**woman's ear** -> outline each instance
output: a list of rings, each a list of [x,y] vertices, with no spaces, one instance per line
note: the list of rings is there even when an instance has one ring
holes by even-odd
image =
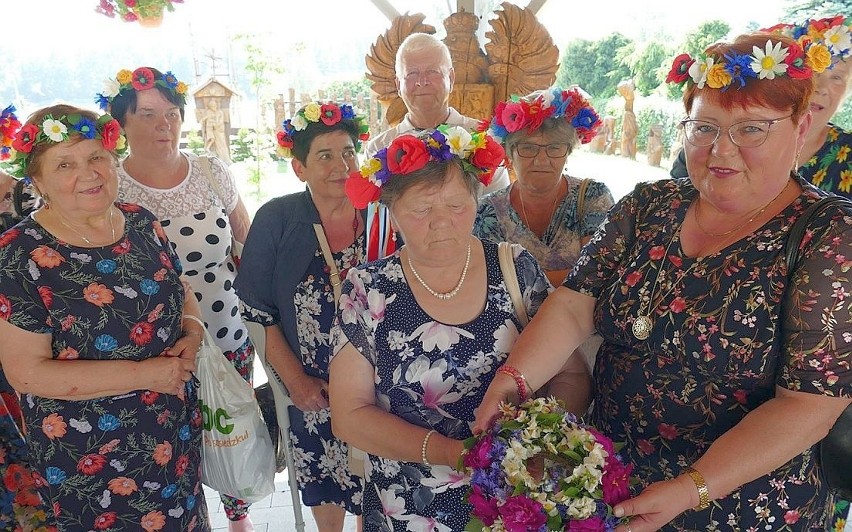
[[[297,159],[294,157],[291,161],[291,167],[296,175],[300,181],[305,182],[305,178],[303,176],[305,169],[304,165]]]

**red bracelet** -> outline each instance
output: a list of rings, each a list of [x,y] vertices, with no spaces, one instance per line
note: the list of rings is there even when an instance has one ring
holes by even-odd
[[[529,396],[526,378],[517,369],[512,366],[503,364],[497,371],[497,373],[503,373],[512,377],[516,384],[518,390],[519,402],[525,402]]]

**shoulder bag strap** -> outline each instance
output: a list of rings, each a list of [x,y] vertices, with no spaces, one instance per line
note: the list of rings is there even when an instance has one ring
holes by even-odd
[[[577,207],[576,212],[577,220],[578,224],[582,223],[585,213],[584,207],[585,199],[585,194],[588,188],[591,179],[587,178],[581,180],[578,188],[577,197]]]
[[[792,281],[792,277],[798,261],[800,249],[806,231],[812,219],[829,207],[836,204],[845,208],[852,215],[852,202],[843,197],[834,195],[829,195],[812,204],[796,221],[789,232],[785,246],[785,255],[788,272],[788,284]]]
[[[224,203],[218,184],[213,177],[212,172],[212,166],[210,160],[208,156],[198,156],[198,160],[206,179],[213,189],[215,194],[220,201]]]
[[[342,280],[340,277],[340,273],[334,261],[322,224],[314,223],[313,227],[325,260],[330,272],[330,277],[334,294],[335,306],[340,298],[342,291]]]
[[[523,301],[518,281],[512,246],[509,242],[500,242],[498,245],[498,256],[502,274],[513,304],[516,315],[521,323],[522,328],[526,326],[529,320]]]

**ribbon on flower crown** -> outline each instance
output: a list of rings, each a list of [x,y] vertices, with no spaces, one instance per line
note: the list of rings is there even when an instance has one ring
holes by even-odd
[[[389,211],[386,206],[378,202],[371,202],[367,207],[367,224],[366,228],[367,240],[367,260],[371,261],[386,257],[392,254],[396,251],[396,237],[392,225]]]

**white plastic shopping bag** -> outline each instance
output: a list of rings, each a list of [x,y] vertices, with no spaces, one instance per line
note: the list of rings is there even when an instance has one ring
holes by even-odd
[[[251,386],[246,382],[214,343],[209,333],[205,329],[205,338],[197,357],[197,376],[200,381],[199,401],[202,417],[202,482],[221,493],[233,496],[250,503],[255,502],[273,493],[276,466],[272,443]]]

